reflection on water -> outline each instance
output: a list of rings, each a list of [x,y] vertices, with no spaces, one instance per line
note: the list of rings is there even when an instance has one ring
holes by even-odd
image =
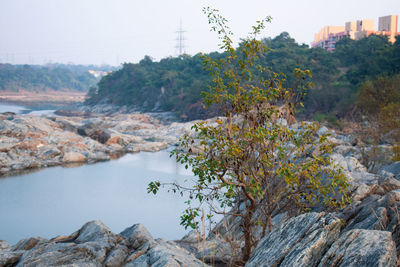
[[[136,223],[143,223],[155,237],[161,237],[167,239],[179,239],[185,234],[185,230],[179,224],[179,217],[185,206],[182,197],[162,191],[156,196],[145,193],[147,185],[150,181],[157,179],[168,181],[175,180],[181,182],[191,178],[191,172],[183,168],[170,158],[167,151],[153,153],[141,153],[127,155],[117,160],[72,168],[55,167],[28,174],[0,179],[0,238],[12,244],[25,237],[38,236],[49,238],[59,235],[67,235],[77,230],[86,222],[90,220],[99,219],[117,233]]]

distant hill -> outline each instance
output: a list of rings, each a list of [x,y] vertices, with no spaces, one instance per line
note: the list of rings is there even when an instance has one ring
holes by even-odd
[[[32,65],[22,65],[0,64],[0,91],[4,91],[17,92],[21,90],[26,91],[38,92],[46,90],[59,91],[80,91],[85,92],[92,86],[96,85],[100,77],[96,77],[88,71],[90,70],[101,73],[111,71],[112,67],[103,66],[103,67],[76,65],[53,64],[44,66]]]
[[[359,86],[365,82],[383,75],[390,76],[400,73],[400,38],[392,45],[385,37],[373,35],[358,41],[344,39],[338,42],[336,50],[332,52],[326,51],[320,48],[310,48],[304,44],[299,44],[285,32],[274,38],[265,38],[263,41],[269,49],[261,59],[260,63],[266,66],[270,66],[273,71],[286,74],[285,86],[291,86],[295,80],[293,72],[294,68],[308,69],[312,72],[315,85],[311,91],[306,96],[304,109],[302,115],[309,118],[321,115],[336,117],[343,117],[351,113],[357,101]],[[123,65],[122,69],[115,71],[101,79],[97,87],[89,91],[86,103],[90,105],[107,102],[117,105],[131,105],[142,111],[174,111],[183,118],[190,119],[200,119],[214,115],[213,109],[203,109],[201,91],[207,91],[210,80],[209,74],[202,70],[202,61],[199,55],[190,56],[185,55],[177,58],[170,57],[154,63],[148,55],[137,64],[128,63]],[[214,59],[225,55],[217,52],[209,54]]]

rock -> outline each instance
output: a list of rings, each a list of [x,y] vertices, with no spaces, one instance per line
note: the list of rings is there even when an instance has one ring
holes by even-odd
[[[89,152],[88,155],[88,161],[94,162],[101,161],[105,161],[110,160],[110,156],[103,152],[94,152],[96,153]]]
[[[339,235],[341,223],[340,219],[330,214],[320,213],[306,213],[290,219],[285,222],[262,239],[254,250],[246,266],[279,266],[282,262],[282,266],[314,266],[320,259],[324,253]]]
[[[323,135],[327,133],[328,133],[329,130],[328,129],[326,126],[322,126],[317,132],[318,135]]]
[[[380,181],[379,184],[384,190],[385,192],[389,192],[398,189],[400,189],[400,181],[396,179],[389,177]]]
[[[0,266],[15,266],[15,264],[19,261],[22,256],[24,252],[25,251],[16,251],[4,250],[0,250]]]
[[[5,140],[0,140],[0,152],[7,152],[13,148],[18,144],[15,143],[5,142]]]
[[[137,258],[133,261],[128,263],[126,266],[161,266],[170,267],[174,266],[179,267],[184,266],[193,267],[198,266],[202,266],[202,262],[182,248],[178,246],[173,242],[166,242],[162,240],[157,240],[158,244],[150,249],[144,254]]]
[[[82,226],[82,228],[69,236],[61,236],[48,240],[40,238],[32,238],[21,240],[11,251],[5,242],[0,242],[5,249],[0,249],[0,266],[25,266],[29,267],[38,266],[166,266],[202,266],[201,261],[174,242],[167,242],[161,239],[154,240],[144,226],[140,224],[133,225],[122,232],[121,235],[116,235],[109,230],[104,224],[99,221],[91,221]],[[132,244],[136,245],[141,247],[134,248]]]
[[[41,146],[39,149],[38,153],[38,157],[44,159],[54,158],[61,155],[62,153],[57,147],[46,145],[48,146]]]
[[[392,164],[385,167],[383,169],[388,172],[393,173],[396,178],[396,179],[400,180],[400,161],[399,161],[392,163]]]
[[[89,123],[78,128],[77,132],[79,135],[86,136],[90,137],[90,138],[99,142],[103,144],[105,144],[110,137],[111,137],[111,133],[106,129],[98,127],[91,123]]]
[[[149,151],[153,152],[165,149],[171,144],[175,144],[181,135],[185,132],[190,132],[191,123],[179,123],[167,124],[146,114],[119,114],[110,116],[99,116],[86,118],[80,117],[40,117],[33,115],[14,115],[11,120],[0,120],[0,175],[22,170],[42,167],[59,165],[67,163],[77,163],[103,161],[118,157],[126,153],[133,153],[143,151]]]
[[[18,242],[15,246],[12,247],[13,251],[22,250],[29,250],[33,248],[38,244],[46,241],[48,240],[40,237],[30,237],[32,238],[23,239]]]
[[[155,241],[151,235],[145,227],[141,224],[136,224],[124,230],[124,231],[119,234],[126,238],[127,238],[131,245],[136,249],[140,247],[144,244],[148,242],[149,244],[153,244],[156,242]]]
[[[374,185],[367,185],[363,183],[356,187],[358,188],[352,193],[352,198],[353,202],[362,200],[369,196],[374,190]]]
[[[119,244],[118,245],[114,247],[107,257],[104,263],[104,266],[109,267],[118,266],[122,266],[125,261],[126,257],[127,258],[129,251],[127,247]]]
[[[97,220],[93,221],[91,221],[86,223],[78,232],[78,237],[74,240],[79,243],[91,242],[108,239],[114,236],[108,227],[104,225],[101,221]]]
[[[64,154],[62,161],[64,163],[77,163],[86,162],[87,160],[87,159],[82,153],[76,152],[68,152]]]
[[[136,145],[136,146],[139,150],[140,151],[150,152],[154,152],[162,150],[168,148],[168,144],[164,142],[147,142],[145,143]]]
[[[196,230],[192,230],[184,236],[180,241],[194,243],[200,242],[202,238],[200,233]]]
[[[11,248],[10,247],[9,244],[5,241],[4,240],[0,240],[0,250],[7,249]]]
[[[396,246],[392,240],[391,233],[386,231],[362,230],[356,229],[345,233],[334,243],[322,259],[318,266],[324,267],[327,266],[352,266],[357,267],[366,266],[396,266],[397,257],[396,256]]]
[[[96,257],[90,249],[84,247],[80,247],[74,243],[55,243],[51,242],[53,243],[42,244],[29,251],[25,252],[21,258],[16,266],[20,267],[24,266],[28,267],[39,266],[51,266],[70,265],[74,264],[76,266],[99,266],[101,262],[97,261]]]

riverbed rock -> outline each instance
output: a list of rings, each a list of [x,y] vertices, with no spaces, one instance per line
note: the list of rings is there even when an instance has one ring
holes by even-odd
[[[152,246],[155,242],[155,241],[151,235],[145,227],[141,224],[136,224],[126,229],[122,232],[119,234],[121,235],[127,239],[130,244],[131,245],[136,249],[140,247],[146,243],[148,243]]]
[[[10,247],[10,246],[6,241],[2,240],[0,240],[0,250],[7,249],[11,248]]]
[[[108,239],[113,236],[111,230],[100,221],[98,220],[94,220],[96,221],[91,221],[86,223],[79,231],[76,239],[75,240],[76,242],[81,243],[90,242],[94,242]]]
[[[363,266],[388,266],[386,267],[396,266],[397,259],[396,252],[396,247],[390,232],[384,231],[364,230],[356,229],[345,233],[335,242],[322,259],[318,266],[352,266],[356,267]]]
[[[101,266],[202,266],[201,261],[172,241],[167,242],[161,239],[154,240],[151,235],[144,226],[140,224],[136,224],[126,229],[119,235],[112,233],[109,228],[100,221],[90,221],[80,229],[69,236],[59,237],[48,240],[37,238],[33,238],[22,240],[11,250],[8,248],[0,249],[0,266]]]
[[[111,137],[111,133],[106,129],[99,127],[92,123],[88,123],[90,124],[86,124],[78,128],[77,133],[83,136],[87,136],[103,144],[105,144],[110,137]]]
[[[110,116],[76,117],[52,117],[29,115],[14,115],[8,120],[0,120],[0,175],[15,173],[23,170],[63,164],[93,162],[108,160],[121,156],[126,153],[134,153],[142,151],[154,152],[165,149],[171,145],[175,145],[182,134],[190,130],[192,123],[166,123],[147,114],[115,114]]]
[[[395,162],[387,166],[383,167],[383,170],[388,171],[386,172],[392,173],[395,177],[396,179],[400,180],[400,161],[396,161],[398,162]]]
[[[30,238],[22,239],[14,246],[12,248],[13,251],[22,250],[29,250],[33,248],[37,245],[46,241],[48,240],[40,237],[32,237]]]
[[[16,251],[4,250],[0,250],[0,266],[15,266],[15,264],[19,261],[22,256],[24,252],[25,251]]]
[[[86,162],[88,158],[81,153],[77,152],[68,152],[64,154],[62,161],[64,163],[77,163]]]
[[[341,223],[340,219],[330,214],[320,213],[308,213],[293,218],[285,222],[278,228],[274,230],[260,241],[257,247],[253,252],[251,257],[245,266],[276,266],[283,264],[282,266],[314,266],[318,262],[320,258],[329,247],[339,236]]]

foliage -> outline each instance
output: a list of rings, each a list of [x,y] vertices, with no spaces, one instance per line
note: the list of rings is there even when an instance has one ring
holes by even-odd
[[[204,102],[209,106],[214,104],[218,106],[223,117],[216,119],[215,123],[205,121],[193,124],[194,136],[187,135],[181,138],[179,148],[173,152],[177,161],[191,167],[196,179],[193,188],[182,187],[176,184],[174,190],[189,193],[189,197],[195,198],[201,204],[211,204],[211,212],[226,214],[237,217],[240,223],[244,241],[241,258],[242,262],[246,262],[260,239],[272,225],[272,217],[276,212],[286,211],[292,214],[309,210],[319,204],[334,208],[343,205],[348,201],[347,192],[348,184],[341,170],[331,165],[329,155],[333,146],[327,139],[327,135],[316,135],[319,128],[318,123],[300,123],[295,127],[289,127],[295,121],[293,116],[305,95],[305,91],[313,85],[309,80],[311,72],[307,70],[294,69],[294,82],[291,87],[284,86],[285,74],[273,72],[270,67],[260,64],[267,49],[265,45],[256,38],[270,18],[258,21],[251,34],[243,41],[238,49],[233,48],[230,29],[226,26],[226,20],[216,11],[209,8],[205,10],[213,30],[219,34],[225,57],[216,60],[206,55],[202,56],[205,67],[212,77],[212,84],[204,95]],[[186,227],[197,227],[196,221],[200,208],[189,206],[182,216],[181,223]],[[160,183],[154,182],[149,185],[148,191],[155,193],[159,190]],[[201,146],[202,152],[192,153],[194,144]],[[262,227],[262,235],[258,236],[254,233],[258,227]],[[259,211],[264,216],[255,216]]]
[[[385,76],[380,76],[373,80],[369,80],[363,83],[359,89],[357,106],[362,114],[363,126],[361,130],[358,134],[365,145],[362,155],[362,163],[369,168],[370,171],[376,171],[377,166],[388,162],[388,151],[384,151],[378,146],[382,143],[393,144],[393,155],[392,160],[398,159],[398,145],[400,141],[400,74],[391,77]]]
[[[201,103],[201,97],[200,92],[205,89],[205,85],[209,80],[208,75],[202,71],[202,62],[198,54],[192,57],[185,55],[175,58],[170,57],[160,60],[160,62],[153,62],[151,58],[147,56],[137,64],[127,63],[123,64],[123,68],[108,75],[102,78],[98,85],[98,89],[94,94],[90,94],[86,104],[95,104],[107,98],[110,103],[118,105],[132,105],[136,106],[143,111],[174,111],[181,115],[189,116],[191,119],[195,118],[204,117]]]
[[[356,110],[360,101],[358,92],[360,85],[369,80],[374,80],[381,76],[392,77],[400,72],[400,36],[394,44],[387,41],[386,37],[373,35],[359,40],[343,39],[336,44],[336,50],[332,52],[319,48],[310,48],[304,44],[298,44],[286,31],[273,38],[263,38],[261,42],[269,48],[258,60],[258,64],[269,66],[272,71],[286,74],[283,85],[289,87],[297,80],[292,72],[293,68],[308,69],[313,73],[313,81],[315,85],[308,93],[304,100],[304,107],[297,116],[302,118],[311,119],[317,113],[340,118],[358,119]],[[97,90],[92,90],[87,103],[94,104],[106,100],[113,104],[134,106],[141,111],[173,111],[187,120],[210,118],[218,114],[214,106],[204,111],[200,92],[208,90],[207,85],[210,81],[210,77],[202,69],[202,58],[198,54],[193,56],[186,55],[175,58],[169,57],[156,62],[147,56],[138,64],[128,63],[124,64],[122,69],[104,77],[99,84]],[[228,54],[215,52],[207,55],[215,60],[224,58]],[[238,57],[242,56],[240,50],[244,43],[240,43],[238,49]],[[254,73],[255,76],[264,74]]]
[[[360,109],[368,115],[378,115],[383,107],[391,103],[400,102],[400,75],[391,77],[385,76],[380,76],[373,80],[369,80],[365,82],[360,86],[358,96],[358,105]]]
[[[376,132],[375,137],[377,143],[384,141],[391,143],[396,143],[400,141],[400,74],[391,77],[385,76],[381,76],[375,79],[364,82],[360,87],[358,95],[358,102],[357,104],[360,110],[369,124],[368,128],[372,128]]]
[[[51,90],[64,90],[87,91],[90,86],[94,86],[97,82],[97,79],[92,75],[82,66],[78,69],[75,67],[66,65],[46,66],[46,67],[31,65],[22,65],[0,64],[0,90],[7,90],[17,92],[20,90],[34,91]]]

